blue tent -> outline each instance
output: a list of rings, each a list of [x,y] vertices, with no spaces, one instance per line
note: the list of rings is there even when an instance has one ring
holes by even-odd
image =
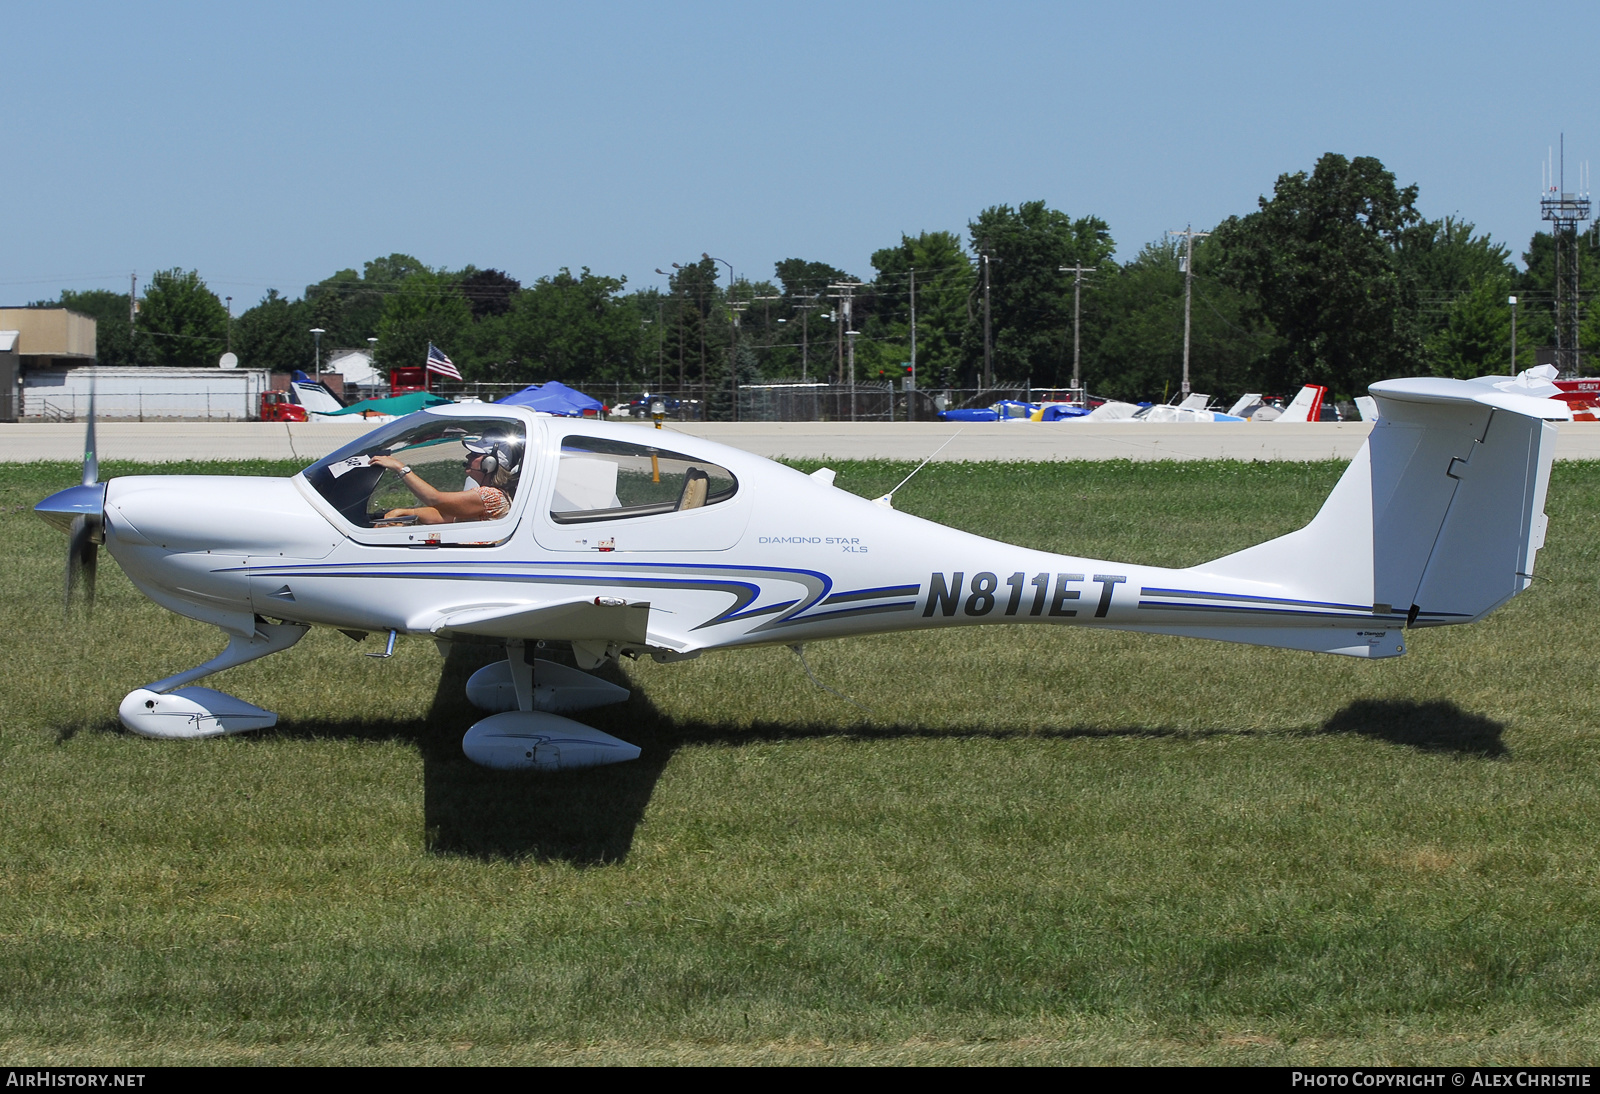
[[[603,413],[603,404],[596,400],[557,381],[550,381],[542,385],[532,385],[496,401],[505,404],[526,406],[537,411],[566,416],[582,416],[586,411],[597,415]]]

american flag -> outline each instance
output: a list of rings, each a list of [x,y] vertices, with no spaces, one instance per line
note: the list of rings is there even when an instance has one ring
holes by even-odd
[[[449,357],[430,342],[426,364],[426,370],[457,380],[461,380],[462,376]]]

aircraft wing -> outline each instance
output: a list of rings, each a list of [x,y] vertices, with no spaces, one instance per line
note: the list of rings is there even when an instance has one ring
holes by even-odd
[[[645,644],[650,611],[649,602],[622,602],[618,598],[595,597],[540,604],[473,605],[434,613],[434,618],[413,626],[413,630],[427,630],[440,637],[467,635],[490,637]]]

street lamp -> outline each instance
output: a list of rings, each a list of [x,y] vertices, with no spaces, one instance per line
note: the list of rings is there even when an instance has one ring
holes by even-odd
[[[309,331],[314,335],[315,349],[315,380],[320,384],[320,338],[326,331],[321,328],[313,328]]]
[[[702,259],[720,262],[728,267],[729,273],[728,302],[730,314],[730,342],[729,353],[730,375],[730,387],[732,403],[732,420],[738,422],[738,385],[736,347],[737,343],[737,314],[733,306],[732,292],[734,283],[734,269],[729,261],[711,256],[703,252]]]
[[[1093,273],[1095,268],[1082,266],[1076,263],[1073,267],[1062,266],[1058,267],[1058,272],[1074,272],[1074,345],[1072,387],[1075,391],[1080,389],[1080,322],[1082,277],[1086,273]],[[1080,397],[1082,404],[1086,405],[1087,400]]]
[[[681,300],[679,310],[675,312],[677,325],[679,330],[679,399],[684,398],[687,385],[685,372]],[[664,365],[664,341],[658,351],[658,388],[664,387],[662,372]],[[671,278],[675,276],[660,268],[654,268],[657,274]],[[673,291],[674,295],[681,297],[683,289],[681,283]],[[683,268],[677,263],[670,263],[676,271]],[[660,334],[664,339],[664,326]]]

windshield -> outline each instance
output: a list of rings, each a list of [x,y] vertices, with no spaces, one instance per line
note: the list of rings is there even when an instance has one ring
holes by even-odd
[[[522,476],[526,437],[524,424],[516,419],[445,416],[423,412],[405,417],[342,448],[305,469],[306,480],[349,522],[359,527],[383,527],[415,523],[429,524],[498,519],[507,514]],[[374,457],[389,457],[411,470],[407,476],[373,462]]]

